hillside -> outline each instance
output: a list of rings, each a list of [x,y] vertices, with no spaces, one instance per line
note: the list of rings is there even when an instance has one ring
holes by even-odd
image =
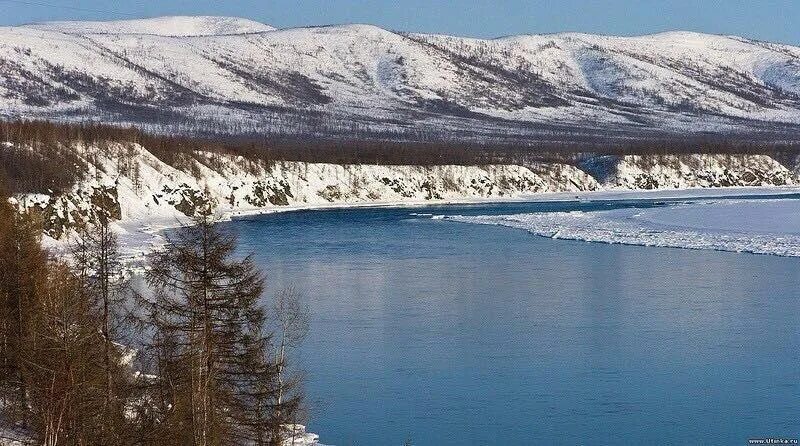
[[[28,28],[78,35],[93,34],[144,34],[162,36],[184,37],[255,33],[274,30],[276,28],[250,20],[231,17],[199,16],[168,16],[146,19],[111,21],[66,21],[46,22],[23,25]]]
[[[406,140],[502,141],[506,142],[623,140],[670,135],[744,134],[753,139],[794,140],[800,125],[800,48],[727,36],[674,32],[635,37],[618,37],[581,34],[525,35],[488,40],[395,32],[368,25],[344,25],[280,30],[244,19],[220,17],[166,17],[118,22],[53,22],[0,28],[0,116],[74,121],[92,119],[143,126],[148,129],[186,133],[262,133],[333,137],[375,137]]]

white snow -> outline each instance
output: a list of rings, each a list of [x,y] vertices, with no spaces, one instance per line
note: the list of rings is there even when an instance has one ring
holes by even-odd
[[[162,229],[177,226],[187,221],[186,210],[194,208],[202,197],[211,201],[216,211],[224,217],[297,209],[360,205],[382,205],[520,198],[532,193],[592,190],[598,188],[597,181],[573,166],[557,164],[522,166],[512,165],[464,166],[343,165],[319,163],[285,162],[268,163],[235,156],[198,152],[179,168],[167,165],[138,144],[111,143],[100,147],[78,147],[74,149],[90,166],[83,179],[70,192],[58,196],[31,194],[14,197],[19,208],[46,208],[50,220],[72,224],[80,216],[91,221],[93,213],[92,196],[97,193],[109,193],[118,200],[121,219],[115,225],[120,241],[120,251],[127,259],[140,260],[144,254],[163,241],[158,235]],[[64,241],[45,238],[47,246],[58,248]],[[62,234],[52,233],[62,239]]]
[[[558,239],[580,240],[594,242],[694,249],[706,249],[786,256],[800,256],[800,199],[775,199],[707,200],[689,204],[679,204],[647,209],[630,208],[605,211],[536,213],[494,216],[445,216],[441,219],[470,223],[507,226],[526,230],[536,235]]]
[[[628,189],[647,188],[677,189],[691,187],[715,187],[737,185],[762,186],[776,184],[793,184],[793,172],[770,156],[763,155],[690,154],[688,155],[628,155],[621,157],[615,165],[615,171],[606,181],[615,186]]]
[[[72,149],[87,162],[88,169],[72,190],[60,195],[31,194],[14,197],[17,207],[43,209],[49,235],[60,239],[45,237],[45,244],[55,249],[63,246],[77,220],[92,221],[94,214],[93,196],[101,193],[119,202],[120,219],[114,223],[123,256],[135,264],[162,241],[161,230],[183,224],[203,200],[209,200],[223,218],[279,211],[351,206],[421,205],[431,203],[459,203],[486,200],[588,200],[604,198],[635,198],[639,196],[706,196],[718,194],[763,194],[798,193],[796,176],[771,158],[759,155],[739,156],[695,155],[676,157],[624,158],[616,161],[616,173],[601,183],[578,167],[559,163],[515,165],[458,166],[346,165],[294,162],[268,162],[237,156],[197,151],[191,157],[185,156],[174,166],[166,164],[138,144],[109,143],[98,146],[79,146]],[[651,245],[722,249],[795,255],[793,240],[773,240],[762,234],[740,233],[736,227],[720,227],[715,234],[697,230],[693,225],[666,224],[660,210],[648,210],[631,217],[619,212],[604,213],[542,214],[464,219],[476,222],[522,227],[544,236]],[[680,187],[706,187],[722,184],[771,186],[754,188],[635,191],[642,183]],[[719,218],[729,222],[745,214],[732,212]],[[671,227],[655,232],[652,227]],[[716,207],[702,207],[704,213]]]
[[[24,27],[73,34],[144,34],[164,36],[179,36],[183,37],[242,34],[271,31],[275,28],[252,20],[234,17],[200,16],[164,16],[155,18],[111,21],[58,21],[37,23],[25,25]]]
[[[656,123],[658,128],[678,130],[717,130],[741,127],[741,119],[800,124],[796,95],[800,93],[800,48],[722,36],[693,33],[669,33],[636,37],[613,37],[571,33],[519,36],[489,40],[418,34],[403,35],[365,24],[273,30],[270,26],[237,17],[160,17],[148,19],[105,22],[52,22],[0,28],[0,59],[10,61],[0,76],[0,113],[16,116],[67,116],[66,111],[100,116],[95,94],[73,82],[77,74],[127,93],[137,93],[141,102],[191,116],[211,119],[223,117],[242,125],[284,129],[280,116],[270,115],[270,120],[224,104],[248,101],[256,105],[279,105],[298,110],[310,108],[363,119],[394,118],[413,125],[404,111],[419,110],[423,100],[443,100],[488,115],[522,121],[578,125],[583,128],[613,125],[640,126],[640,122],[610,103],[641,109],[633,115]],[[178,90],[218,103],[172,110],[168,105]],[[530,104],[530,98],[547,93],[568,100]],[[459,122],[451,116],[429,124],[458,129]],[[316,90],[331,101],[304,101],[305,95]],[[486,129],[498,130],[491,122],[482,121]],[[30,101],[39,95],[51,102]],[[532,79],[520,84],[520,76]]]
[[[319,436],[316,434],[306,432],[306,428],[304,425],[296,424],[284,426],[285,430],[284,436],[285,434],[284,446],[326,446],[319,443]]]

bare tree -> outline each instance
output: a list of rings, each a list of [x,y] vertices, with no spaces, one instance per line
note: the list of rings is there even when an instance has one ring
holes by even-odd
[[[98,430],[103,424],[103,372],[94,359],[102,354],[102,336],[97,329],[97,315],[85,295],[83,286],[67,264],[60,262],[53,262],[48,265],[47,286],[41,289],[37,299],[37,310],[30,321],[30,332],[27,341],[30,345],[22,362],[23,373],[32,421],[30,433],[39,445],[54,446],[65,444],[87,444],[96,443]]]
[[[277,392],[277,403],[279,410],[283,403],[284,393],[284,370],[286,366],[286,357],[287,349],[296,347],[306,338],[309,328],[309,319],[310,313],[308,305],[304,301],[302,294],[292,287],[288,287],[281,290],[276,294],[273,304],[273,315],[278,329],[277,336],[279,338],[275,355],[275,364],[277,372],[278,387]]]

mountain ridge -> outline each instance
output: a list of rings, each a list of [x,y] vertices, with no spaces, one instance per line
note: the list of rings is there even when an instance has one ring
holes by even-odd
[[[148,18],[107,21],[50,21],[29,23],[17,26],[28,28],[81,35],[88,34],[134,34],[157,35],[168,37],[199,37],[217,35],[231,35],[273,31],[277,28],[252,20],[238,17],[216,16],[160,16]]]
[[[529,34],[488,39],[389,31],[373,25],[355,24],[277,29],[245,19],[220,17],[170,17],[116,22],[65,22],[0,28],[0,116],[50,119],[66,121],[89,120],[138,125],[160,132],[303,135],[313,137],[365,137],[414,140],[425,139],[521,142],[550,139],[579,141],[597,138],[630,138],[696,135],[753,135],[774,140],[792,139],[800,127],[800,47],[697,32],[673,31],[633,37],[608,36],[579,33]],[[174,37],[167,24],[175,22],[198,35]],[[83,32],[81,25],[92,31],[114,27],[118,32]],[[158,33],[131,33],[154,28]]]

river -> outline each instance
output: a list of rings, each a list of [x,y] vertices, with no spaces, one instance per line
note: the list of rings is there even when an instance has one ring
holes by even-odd
[[[401,208],[366,208],[294,212],[243,218],[226,224],[240,234],[240,253],[252,253],[266,273],[269,294],[291,284],[303,293],[312,308],[311,333],[296,353],[296,364],[305,371],[310,416],[308,430],[319,434],[323,443],[335,445],[456,445],[525,444],[747,444],[747,439],[768,436],[798,437],[800,425],[800,258],[711,251],[617,245],[542,238],[517,229],[433,219],[427,214],[483,215],[661,206],[665,203],[648,200],[486,204]]]

